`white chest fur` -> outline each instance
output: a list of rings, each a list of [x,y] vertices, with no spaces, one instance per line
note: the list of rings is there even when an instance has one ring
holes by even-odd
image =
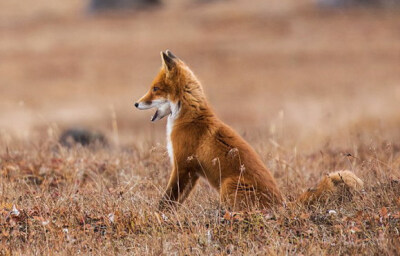
[[[173,130],[174,126],[174,122],[178,115],[179,111],[179,104],[176,104],[171,102],[170,104],[171,106],[171,113],[168,117],[166,130],[167,140],[167,147],[168,153],[171,163],[174,163],[174,155],[172,139],[171,135],[172,135]]]
[[[167,134],[167,147],[168,153],[171,163],[173,163],[173,148],[171,135],[172,133],[174,122],[174,117],[173,119],[171,114],[168,118],[166,130]]]

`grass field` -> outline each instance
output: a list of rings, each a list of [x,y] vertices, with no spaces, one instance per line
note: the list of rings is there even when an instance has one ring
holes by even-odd
[[[86,254],[109,255],[121,254],[236,255],[334,255],[339,254],[398,255],[400,250],[400,10],[376,9],[320,10],[310,0],[263,1],[219,1],[207,3],[174,0],[152,10],[114,15],[90,15],[85,12],[86,2],[75,0],[63,1],[37,0],[34,4],[12,1],[0,1],[0,160],[0,232],[2,254]],[[166,185],[170,169],[165,147],[165,120],[154,123],[149,122],[153,111],[139,111],[133,108],[133,102],[145,93],[160,66],[159,51],[171,49],[192,68],[202,82],[210,103],[221,119],[233,127],[255,148],[274,175],[280,188],[289,202],[329,172],[342,169],[352,169],[365,183],[365,192],[356,196],[352,202],[322,204],[311,208],[290,204],[288,208],[231,215],[220,209],[218,195],[204,180],[178,211],[164,216],[157,213],[157,203]],[[94,150],[79,147],[68,150],[57,145],[58,135],[66,128],[79,126],[103,132],[111,142],[111,147]]]

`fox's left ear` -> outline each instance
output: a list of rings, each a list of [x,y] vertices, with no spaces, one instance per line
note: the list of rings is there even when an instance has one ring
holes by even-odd
[[[175,60],[173,60],[177,58],[175,56],[175,58],[168,55],[168,51],[170,53],[168,50],[167,53],[161,52],[162,63],[168,72],[173,70],[176,66],[177,64]]]

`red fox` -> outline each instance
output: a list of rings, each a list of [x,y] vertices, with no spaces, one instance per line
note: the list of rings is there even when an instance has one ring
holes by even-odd
[[[172,170],[166,190],[159,204],[159,208],[163,209],[168,206],[175,206],[186,199],[200,177],[205,178],[220,194],[220,200],[226,207],[232,210],[243,210],[254,207],[261,208],[269,208],[276,205],[283,205],[284,199],[271,173],[251,146],[231,128],[218,119],[210,107],[206,99],[201,85],[193,73],[183,61],[167,50],[166,52],[161,52],[162,64],[161,70],[154,80],[149,91],[135,103],[135,107],[141,110],[156,108],[155,114],[150,118],[153,122],[168,116],[167,127],[167,148],[172,166]],[[319,184],[316,189],[311,189],[300,196],[299,202],[311,203],[326,194],[335,193],[335,187],[342,183],[350,189],[360,189],[363,185],[362,181],[349,170],[326,176]]]

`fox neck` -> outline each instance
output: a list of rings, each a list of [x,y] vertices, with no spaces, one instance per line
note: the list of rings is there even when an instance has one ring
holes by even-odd
[[[179,99],[179,109],[180,107],[179,116],[179,123],[188,123],[195,122],[199,116],[204,116],[204,115],[208,116],[212,115],[212,112],[207,101],[200,83],[192,73],[188,82],[187,80],[185,86],[181,86],[182,90],[180,92],[178,97]]]

